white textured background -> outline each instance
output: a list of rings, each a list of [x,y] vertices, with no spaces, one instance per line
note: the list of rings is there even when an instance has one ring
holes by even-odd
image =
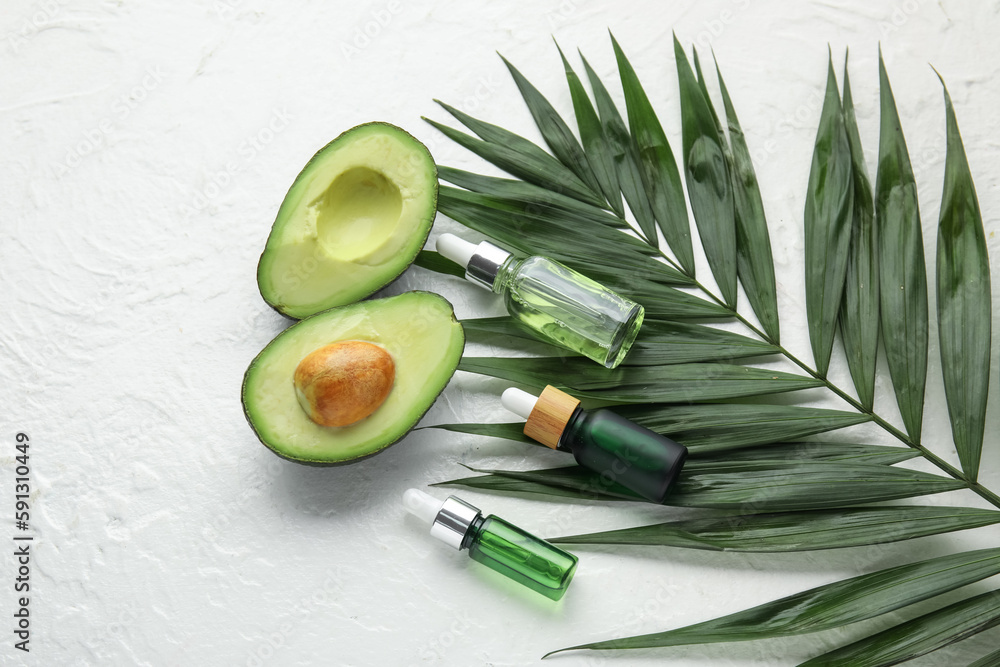
[[[917,176],[928,257],[932,257],[944,159],[944,108],[931,62],[949,82],[979,194],[993,256],[1000,199],[996,112],[1000,105],[1000,3],[921,0],[782,3],[762,0],[695,2],[540,0],[497,3],[386,1],[351,3],[244,0],[174,3],[17,0],[0,8],[0,281],[0,545],[13,534],[14,433],[30,433],[33,476],[32,653],[13,650],[13,546],[0,548],[0,663],[15,665],[532,665],[547,650],[591,640],[662,630],[718,616],[806,588],[919,557],[997,543],[997,527],[876,548],[786,555],[719,554],[671,549],[579,548],[580,571],[566,599],[555,605],[503,580],[433,540],[397,504],[402,490],[463,475],[459,462],[523,468],[568,461],[521,445],[434,431],[419,431],[379,456],[346,468],[312,469],[281,461],[256,442],[241,413],[238,387],[248,361],[288,323],[262,303],[255,286],[255,264],[286,188],[315,149],[356,123],[378,119],[400,124],[427,143],[440,163],[480,170],[488,168],[420,121],[421,114],[445,120],[433,96],[534,138],[531,120],[495,50],[507,56],[568,115],[571,108],[552,34],[570,55],[581,47],[620,101],[607,29],[612,28],[638,71],[676,148],[681,134],[670,32],[718,56],[755,158],[775,248],[785,344],[810,359],[803,323],[801,211],[831,44],[838,74],[849,46],[855,102],[870,170],[877,154],[877,45],[881,41]],[[722,646],[559,656],[555,665],[786,665],[913,614],[909,611],[849,628],[801,638]],[[543,536],[582,532],[681,515],[670,509],[569,504],[458,491],[473,502]],[[495,404],[500,384],[459,373],[424,422],[508,419]],[[414,268],[387,291],[438,289],[463,316],[496,313],[496,305],[473,287]],[[924,440],[952,461],[939,372],[931,371]],[[996,629],[919,664],[963,664],[1000,643]],[[996,402],[992,402],[983,479],[993,489],[1000,487]],[[982,506],[971,492],[934,500]],[[836,406],[817,391],[813,404]]]

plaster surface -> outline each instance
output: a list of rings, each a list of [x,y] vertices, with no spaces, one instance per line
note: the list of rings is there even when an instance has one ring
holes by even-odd
[[[496,50],[511,60],[569,118],[572,108],[553,36],[582,72],[575,50],[580,47],[621,103],[608,28],[629,55],[676,150],[681,141],[671,30],[709,62],[714,49],[755,157],[776,260],[783,341],[797,356],[812,359],[804,322],[802,210],[830,48],[839,77],[849,47],[852,88],[869,171],[874,174],[878,142],[878,45],[883,50],[916,173],[928,260],[932,260],[944,165],[944,103],[932,63],[950,86],[995,259],[1000,195],[996,111],[1000,106],[1000,3],[920,0],[782,3],[772,0],[697,2],[542,0],[491,3],[391,0],[360,3],[244,0],[127,3],[39,0],[4,3],[0,11],[0,202],[0,542],[0,663],[7,665],[528,666],[549,650],[593,640],[659,631],[719,616],[827,582],[924,557],[997,544],[997,527],[873,548],[781,555],[747,555],[650,548],[579,548],[580,570],[565,600],[557,605],[505,581],[433,539],[399,504],[402,491],[465,475],[464,465],[523,469],[568,462],[563,455],[513,443],[422,429],[377,457],[336,469],[311,469],[280,460],[255,441],[238,402],[242,373],[259,350],[289,323],[260,300],[255,283],[256,262],[285,191],[312,153],[345,129],[373,119],[397,123],[425,142],[440,164],[496,173],[419,119],[449,120],[433,97],[534,139],[540,138]],[[621,653],[574,653],[551,658],[551,665],[789,665],[914,614],[912,610],[845,629],[790,639]],[[544,537],[668,520],[682,512],[637,504],[551,503],[543,499],[454,491],[479,506]],[[14,437],[20,431],[31,436],[31,652],[14,650]],[[497,400],[504,384],[459,372],[422,423],[508,419]],[[413,267],[384,294],[424,288],[444,294],[462,317],[498,314],[499,305],[475,287]],[[933,330],[924,441],[954,463]],[[1000,643],[996,629],[913,664],[966,664]],[[982,480],[1000,490],[996,400],[992,400]],[[879,409],[898,422],[884,365],[878,375]],[[972,493],[953,493],[925,501],[983,507]],[[884,433],[860,427],[840,437],[890,444]],[[832,377],[850,387],[839,346]],[[812,392],[809,405],[843,407],[824,393]],[[469,346],[473,354],[510,354],[505,347]],[[441,215],[432,235],[461,228]]]

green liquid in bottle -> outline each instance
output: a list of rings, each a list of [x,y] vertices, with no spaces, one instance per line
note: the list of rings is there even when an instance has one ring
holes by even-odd
[[[508,311],[512,316],[557,344],[579,353],[609,368],[614,368],[624,359],[642,324],[644,313],[642,306],[613,292],[596,282],[562,265],[543,257],[535,256],[522,260],[511,257],[500,268],[493,285],[493,291],[504,296]]]
[[[569,586],[577,566],[577,557],[535,537],[498,517],[491,515],[484,519],[480,516],[473,524],[466,535],[465,540],[471,558],[553,600],[561,599]]]
[[[687,456],[687,449],[675,441],[636,424],[607,409],[588,411],[577,408],[564,430],[559,445],[572,451],[580,465],[601,473],[601,479],[619,484],[656,503],[662,503],[682,468]]]

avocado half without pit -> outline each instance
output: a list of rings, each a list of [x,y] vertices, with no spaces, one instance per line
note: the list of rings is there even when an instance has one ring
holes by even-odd
[[[405,436],[419,421],[453,376],[464,350],[464,332],[447,300],[430,292],[407,292],[400,295],[333,308],[296,323],[277,336],[251,363],[243,379],[242,398],[246,418],[262,443],[283,458],[306,464],[331,465],[350,463],[380,452]]]
[[[299,319],[327,309],[364,299],[394,280],[413,262],[428,237],[436,211],[438,187],[436,166],[427,148],[404,130],[388,123],[372,122],[349,129],[318,151],[297,176],[281,204],[258,265],[257,278],[260,293],[267,303],[285,315]]]

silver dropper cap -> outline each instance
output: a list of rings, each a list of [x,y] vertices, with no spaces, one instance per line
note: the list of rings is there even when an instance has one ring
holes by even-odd
[[[474,245],[454,235],[446,233],[440,236],[436,242],[436,247],[439,253],[445,257],[465,268],[465,277],[472,282],[488,289],[492,290],[494,282],[500,268],[511,254],[486,241]]]
[[[501,267],[512,254],[488,242],[484,241],[479,244],[470,260],[466,270],[466,278],[470,281],[492,290],[497,275]]]
[[[408,489],[404,495],[404,505],[409,512],[431,523],[430,534],[460,551],[465,536],[473,522],[481,513],[479,509],[454,496],[450,496],[442,502],[418,489]]]

